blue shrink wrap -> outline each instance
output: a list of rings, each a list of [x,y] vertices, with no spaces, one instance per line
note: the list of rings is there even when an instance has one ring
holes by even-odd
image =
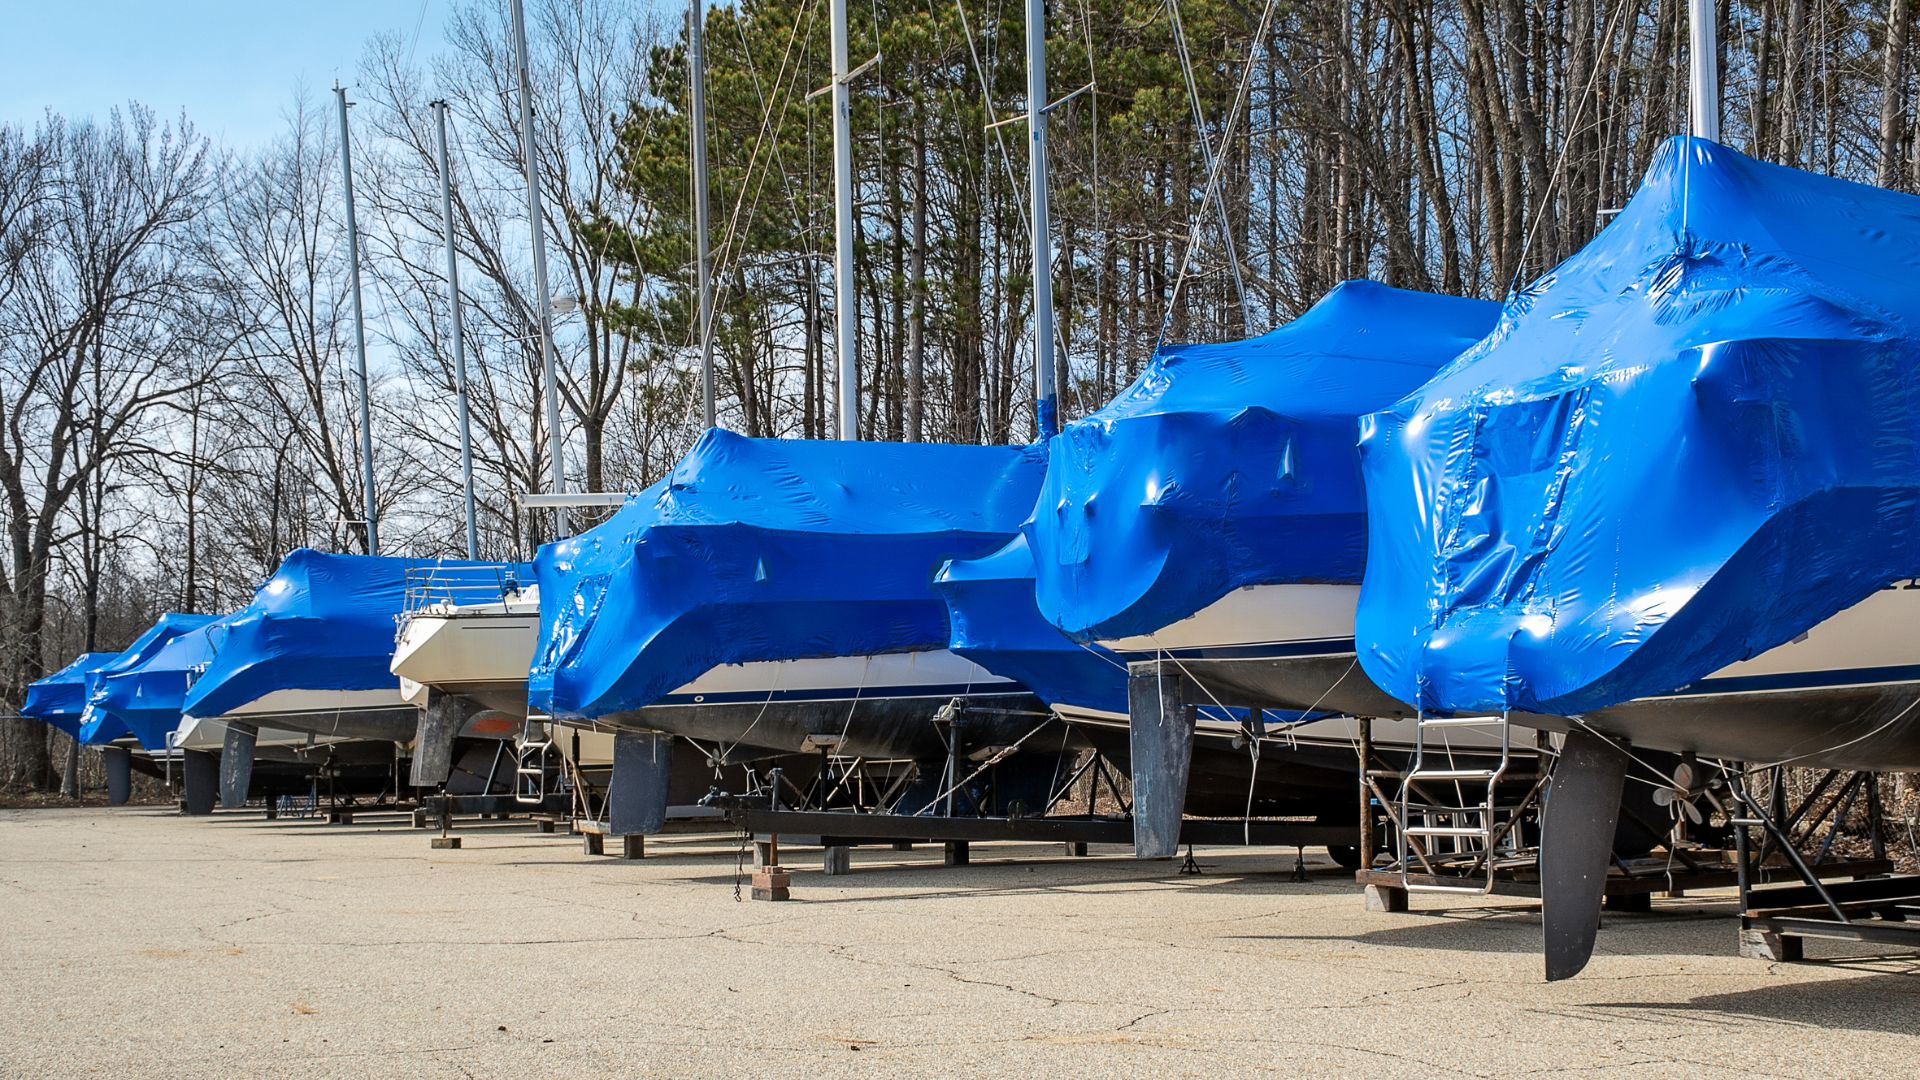
[[[1365,557],[1364,499],[1355,445],[1357,418],[1413,390],[1491,327],[1499,309],[1492,303],[1399,290],[1363,280],[1338,285],[1299,318],[1261,337],[1228,343],[1164,346],[1130,387],[1102,410],[1070,425],[1050,443],[1049,465],[1041,498],[1026,529],[1036,566],[1038,603],[1045,618],[1081,641],[1109,641],[1153,633],[1248,585],[1359,582]]]
[[[195,675],[212,657],[210,635],[220,623],[216,618],[172,637],[143,661],[129,668],[103,672],[96,680],[94,694],[95,705],[125,726],[145,750],[156,751],[167,749],[169,735],[180,726],[185,697]]]
[[[71,736],[77,737],[81,726],[81,717],[87,705],[89,676],[121,654],[113,652],[93,652],[81,654],[63,668],[29,684],[21,712],[23,716],[44,721]]]
[[[1630,203],[1590,244],[1510,300],[1495,332],[1415,392],[1368,419],[1361,438],[1370,519],[1369,558],[1355,631],[1365,672],[1394,697],[1437,711],[1517,710],[1567,716],[1674,691],[1726,666],[1787,642],[1895,580],[1920,574],[1916,481],[1920,476],[1920,341],[1920,198],[1758,162],[1713,142],[1679,137],[1665,144]]]
[[[87,680],[88,703],[80,727],[80,741],[86,745],[102,745],[135,733],[125,720],[113,712],[107,692],[113,678],[136,671],[177,637],[203,627],[214,620],[215,616],[203,614],[166,613],[114,660],[92,671]],[[142,743],[149,749],[164,749],[164,736],[159,744]]]
[[[710,429],[662,481],[633,497],[608,521],[580,535],[542,547],[534,563],[542,600],[541,629],[529,686],[529,709],[562,717],[591,718],[646,707],[720,664],[946,649],[949,631],[945,608],[931,583],[943,560],[985,555],[1008,542],[1033,505],[1044,461],[1039,448],[761,439]]]
[[[427,598],[446,596],[496,599],[512,584],[525,584],[531,574],[528,566],[510,564],[326,553],[301,548],[288,555],[247,606],[220,620],[208,633],[214,657],[186,695],[185,712],[199,718],[231,714],[275,691],[354,691],[393,688],[398,702],[397,680],[390,670],[399,616],[403,613],[410,582]]]
[[[950,627],[950,649],[995,674],[1021,683],[1050,706],[1071,706],[1125,715],[1128,695],[1126,659],[1094,644],[1078,644],[1041,616],[1035,601],[1034,563],[1026,536],[1020,535],[995,553],[976,559],[951,561],[940,571],[935,584],[947,604]]]

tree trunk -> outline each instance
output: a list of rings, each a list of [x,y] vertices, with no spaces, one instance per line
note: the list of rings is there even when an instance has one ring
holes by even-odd
[[[1901,159],[1900,148],[1905,82],[1905,56],[1909,31],[1908,0],[1889,0],[1885,43],[1883,52],[1877,183],[1884,187],[1894,187],[1899,183]]]
[[[913,139],[914,164],[912,192],[910,258],[907,274],[910,293],[910,310],[908,328],[907,420],[907,441],[918,442],[923,440],[925,405],[925,357],[927,218],[926,190],[927,180],[927,159],[926,136],[923,124],[916,124]]]

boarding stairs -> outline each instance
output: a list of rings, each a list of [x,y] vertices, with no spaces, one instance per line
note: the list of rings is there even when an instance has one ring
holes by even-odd
[[[1421,714],[1416,721],[1413,757],[1400,779],[1395,832],[1400,885],[1408,892],[1492,894],[1501,867],[1522,856],[1521,821],[1536,802],[1541,788],[1537,782],[1523,791],[1517,783],[1511,725],[1505,714],[1438,717]],[[1456,746],[1453,735],[1478,735]]]
[[[544,714],[528,714],[515,741],[516,764],[513,794],[516,803],[524,805],[538,805],[545,802],[547,795],[547,759],[554,746],[552,716]]]

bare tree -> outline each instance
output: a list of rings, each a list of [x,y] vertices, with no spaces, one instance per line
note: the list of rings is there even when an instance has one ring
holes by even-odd
[[[198,314],[180,303],[199,291],[188,233],[209,195],[213,169],[209,145],[184,120],[162,125],[149,110],[135,106],[100,123],[67,124],[51,116],[31,141],[46,148],[45,193],[23,212],[6,245],[17,252],[0,299],[0,498],[4,499],[6,557],[0,569],[0,615],[7,630],[6,695],[17,706],[27,684],[46,672],[43,643],[50,572],[55,554],[72,537],[63,531],[64,512],[82,490],[115,464],[149,452],[144,439],[163,405],[189,389],[201,377],[184,362],[199,340]],[[10,783],[46,787],[50,775],[45,728],[9,719]],[[16,132],[3,140],[16,145],[24,139]]]
[[[208,257],[233,328],[237,364],[229,377],[229,397],[245,402],[244,416],[262,448],[288,437],[298,452],[291,482],[313,485],[332,508],[334,521],[323,540],[334,546],[347,534],[363,552],[366,548],[355,394],[347,363],[351,329],[344,233],[337,216],[339,195],[336,144],[327,125],[302,96],[289,117],[285,135],[221,178],[219,196],[209,216]]]
[[[528,491],[543,487],[546,470],[544,421],[532,404],[538,388],[538,343],[525,236],[523,164],[504,3],[461,7],[448,23],[448,46],[431,73],[431,93],[398,38],[375,41],[363,66],[363,94],[375,107],[371,126],[389,141],[371,196],[390,230],[379,268],[396,308],[418,317],[408,358],[425,385],[452,390],[448,356],[435,328],[440,324],[437,177],[427,99],[437,96],[451,102],[457,150],[455,216],[461,255],[471,270],[464,283],[474,296],[471,346],[478,345],[477,422],[509,490]],[[619,137],[613,121],[645,90],[649,55],[661,35],[647,8],[582,0],[546,0],[530,5],[536,137],[556,298],[561,391],[584,453],[574,466],[587,489],[632,486],[663,464],[609,451],[609,429],[621,415],[629,379],[646,351],[607,316],[608,308],[645,290],[646,281],[618,275],[605,247],[610,237],[581,226],[603,216],[631,224],[649,210],[619,183]]]

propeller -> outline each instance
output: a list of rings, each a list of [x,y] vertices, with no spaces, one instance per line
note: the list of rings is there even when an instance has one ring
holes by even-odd
[[[1706,824],[1706,815],[1699,805],[1704,802],[1711,811],[1721,811],[1725,809],[1717,793],[1725,788],[1724,781],[1704,769],[1689,755],[1677,764],[1667,786],[1656,788],[1651,796],[1655,804],[1670,809],[1676,820],[1684,819],[1696,827]]]

